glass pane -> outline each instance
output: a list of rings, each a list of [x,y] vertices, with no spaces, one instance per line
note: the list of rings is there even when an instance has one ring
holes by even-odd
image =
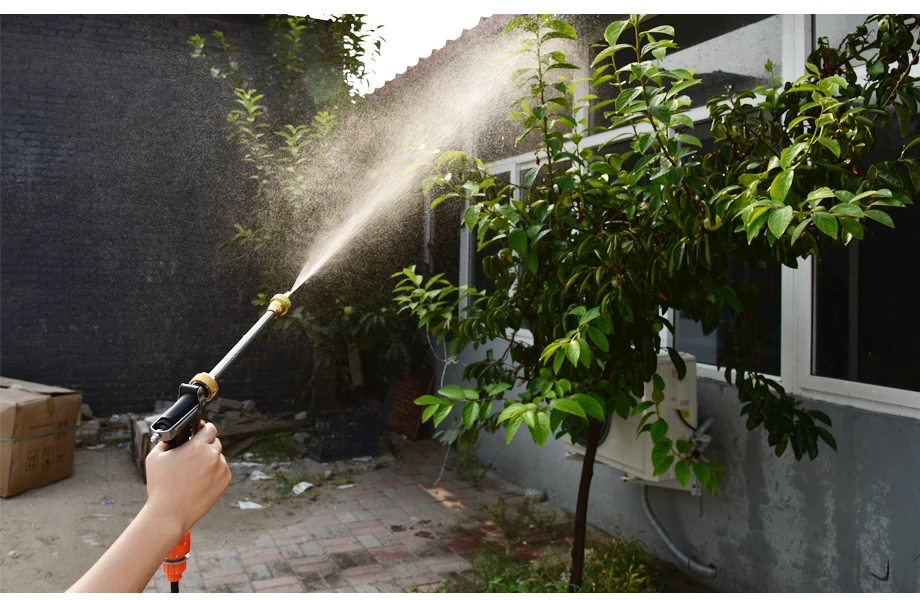
[[[814,271],[814,305],[812,363],[811,372],[816,375],[920,392],[920,326],[907,312],[920,301],[920,290],[915,275],[920,269],[920,254],[916,250],[916,233],[920,228],[920,206],[915,205],[889,211],[896,225],[893,230],[873,221],[866,221],[864,241],[857,241],[816,263]],[[895,160],[900,152],[896,119],[892,118],[881,134],[873,160]],[[914,118],[909,136],[920,133],[920,119]],[[916,147],[909,152],[920,154]]]
[[[768,18],[739,28],[704,42],[667,54],[661,68],[670,69],[679,68],[696,71],[695,77],[702,80],[701,84],[688,88],[685,93],[692,99],[692,107],[701,107],[711,97],[725,93],[726,86],[731,86],[733,90],[751,89],[757,86],[770,83],[770,76],[764,66],[768,59],[776,65],[775,74],[780,74],[782,28],[781,15],[774,15]],[[675,22],[676,38],[680,36],[680,24]]]
[[[702,83],[687,89],[685,93],[691,98],[693,107],[704,107],[706,99],[725,93],[726,85],[736,89],[750,89],[770,82],[770,76],[763,66],[769,58],[776,66],[776,74],[780,73],[782,29],[781,15],[664,15],[660,23],[675,26],[675,43],[682,47],[670,52],[661,63],[663,69],[681,68],[695,71]],[[608,83],[591,90],[597,97],[594,104],[617,97],[619,89]],[[607,123],[602,114],[609,106],[590,114],[589,124],[594,127]],[[701,25],[700,18],[705,16],[704,31],[726,31],[720,35],[699,43],[705,34],[696,29]],[[635,56],[628,51],[623,51],[623,64]],[[596,47],[592,52],[591,59],[601,51]]]
[[[746,337],[759,340],[754,351],[745,357],[746,361],[762,373],[779,376],[780,372],[781,330],[781,266],[772,266],[767,269],[756,269],[737,263],[731,269],[733,282],[743,304],[756,314],[756,320],[750,322],[755,329],[748,331]],[[722,310],[716,330],[708,335],[703,335],[702,325],[679,314],[675,329],[675,347],[680,351],[694,355],[701,364],[717,365],[725,356],[728,337],[734,329],[734,322],[730,308],[726,306]]]
[[[501,244],[497,242],[491,244],[480,250],[477,249],[476,232],[474,231],[470,237],[472,261],[472,278],[471,285],[480,290],[485,290],[489,295],[495,291],[495,286],[493,281],[485,275],[483,267],[483,258],[497,254],[501,248]],[[500,188],[510,184],[510,173],[495,174],[496,185]]]
[[[748,309],[756,313],[756,320],[751,321],[752,330],[747,332],[747,339],[759,340],[754,351],[744,359],[764,374],[780,375],[781,332],[781,267],[775,264],[766,269],[754,268],[738,263],[731,266],[731,278],[742,302]],[[701,364],[717,365],[725,356],[728,337],[734,329],[734,321],[729,306],[722,309],[717,328],[708,335],[704,335],[702,325],[679,314],[675,326],[675,347],[679,350],[694,355]],[[701,156],[716,149],[711,138],[709,122],[697,123],[693,132],[702,142]]]
[[[857,27],[864,24],[866,19],[872,15],[866,14],[846,14],[844,15],[815,15],[814,29],[816,40],[826,37],[830,47],[837,48],[840,44],[846,35],[855,31]],[[875,32],[878,28],[877,23],[873,22],[867,26],[870,32]]]

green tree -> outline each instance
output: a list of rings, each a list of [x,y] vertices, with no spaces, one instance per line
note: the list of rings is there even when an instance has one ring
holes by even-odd
[[[240,182],[249,181],[253,200],[245,220],[237,225],[227,244],[243,261],[258,257],[261,276],[260,289],[252,304],[265,307],[273,294],[290,288],[309,244],[328,224],[329,219],[351,203],[350,189],[338,179],[356,151],[339,140],[344,124],[354,117],[362,101],[354,89],[367,78],[367,47],[378,56],[382,40],[378,27],[368,25],[363,14],[339,14],[323,20],[305,16],[270,16],[264,18],[269,53],[267,63],[247,63],[244,59],[257,60],[253,47],[246,56],[220,31],[190,36],[191,56],[208,76],[225,83],[228,105],[234,106],[227,113],[228,140],[237,146],[245,169]],[[407,363],[424,364],[425,341],[406,326],[407,317],[397,315],[392,299],[380,290],[388,272],[363,262],[311,282],[310,307],[298,306],[280,324],[279,330],[303,333],[313,346],[313,383],[318,375],[332,380],[335,391],[342,388],[350,376],[348,353],[354,350],[366,352],[369,358],[381,357],[383,378],[400,374],[393,369]]]
[[[866,218],[893,228],[892,211],[909,203],[920,187],[920,136],[903,140],[903,153],[894,161],[871,161],[879,127],[895,115],[904,138],[920,97],[911,69],[917,62],[917,16],[876,15],[877,34],[862,25],[835,50],[823,40],[807,62],[808,74],[794,82],[774,82],[749,91],[733,91],[707,101],[716,150],[704,154],[687,112],[692,102],[682,91],[701,82],[688,70],[662,68],[665,53],[676,47],[671,26],[642,30],[640,14],[610,25],[588,81],[590,87],[615,86],[615,98],[595,104],[575,95],[575,81],[564,75],[574,69],[555,40],[577,40],[575,28],[548,15],[525,15],[510,22],[505,30],[525,33],[519,52],[530,57],[532,65],[514,73],[524,93],[510,118],[523,123],[523,136],[541,136],[538,164],[523,180],[524,200],[513,200],[512,187],[499,185],[480,160],[458,152],[446,153],[434,165],[426,188],[438,190],[438,202],[460,197],[470,202],[462,219],[482,248],[496,244],[498,251],[483,259],[483,271],[494,284],[494,293],[449,283],[440,274],[427,280],[410,267],[398,274],[397,299],[455,357],[465,348],[499,340],[506,343],[501,357],[491,353],[463,370],[470,387],[449,386],[417,400],[437,425],[457,409],[461,417],[438,435],[444,444],[471,446],[483,429],[495,434],[502,427],[509,442],[524,424],[535,442],[542,447],[550,435],[587,439],[576,508],[571,587],[578,590],[582,582],[588,498],[601,425],[607,419],[641,416],[638,433],[652,436],[655,474],[673,471],[684,486],[692,475],[713,494],[724,468],[702,455],[690,440],[672,438],[659,410],[665,384],[656,373],[662,328],[673,325],[660,315],[673,308],[702,323],[705,333],[715,330],[723,305],[733,311],[735,326],[724,367],[727,381],[736,386],[748,429],[763,427],[778,457],[791,447],[796,459],[817,457],[820,441],[835,449],[830,419],[820,411],[807,409],[774,381],[761,375],[748,349],[755,342],[744,320],[755,318],[739,300],[728,264],[796,266],[798,258],[823,255],[862,236]],[[631,125],[634,137],[627,152],[582,147],[586,134]],[[587,128],[588,111],[603,110],[609,125]],[[681,378],[687,369],[675,348],[666,348]],[[853,65],[866,62],[867,78],[858,81]],[[534,343],[524,343],[512,333],[527,328]],[[652,397],[643,400],[646,383],[653,383]]]

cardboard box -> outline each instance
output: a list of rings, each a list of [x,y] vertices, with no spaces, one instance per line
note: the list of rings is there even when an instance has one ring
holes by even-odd
[[[76,428],[79,424],[82,402],[82,394],[72,390],[0,377],[0,497],[9,497],[69,477],[73,466]]]

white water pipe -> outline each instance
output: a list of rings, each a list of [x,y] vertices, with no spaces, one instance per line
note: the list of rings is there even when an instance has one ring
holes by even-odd
[[[704,565],[694,560],[680,549],[671,539],[652,511],[648,499],[648,486],[640,485],[640,491],[642,507],[645,514],[653,528],[665,544],[678,559],[680,563],[687,568],[690,572],[700,576],[712,579],[716,578],[717,574],[716,566],[710,565]]]

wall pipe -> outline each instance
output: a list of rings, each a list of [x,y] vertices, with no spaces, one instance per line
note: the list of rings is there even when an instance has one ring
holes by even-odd
[[[707,578],[712,579],[717,578],[717,571],[715,565],[704,565],[694,560],[680,549],[671,539],[652,511],[648,498],[648,486],[640,485],[640,491],[642,507],[645,514],[653,528],[668,548],[678,559],[681,565],[685,566],[691,573]]]

